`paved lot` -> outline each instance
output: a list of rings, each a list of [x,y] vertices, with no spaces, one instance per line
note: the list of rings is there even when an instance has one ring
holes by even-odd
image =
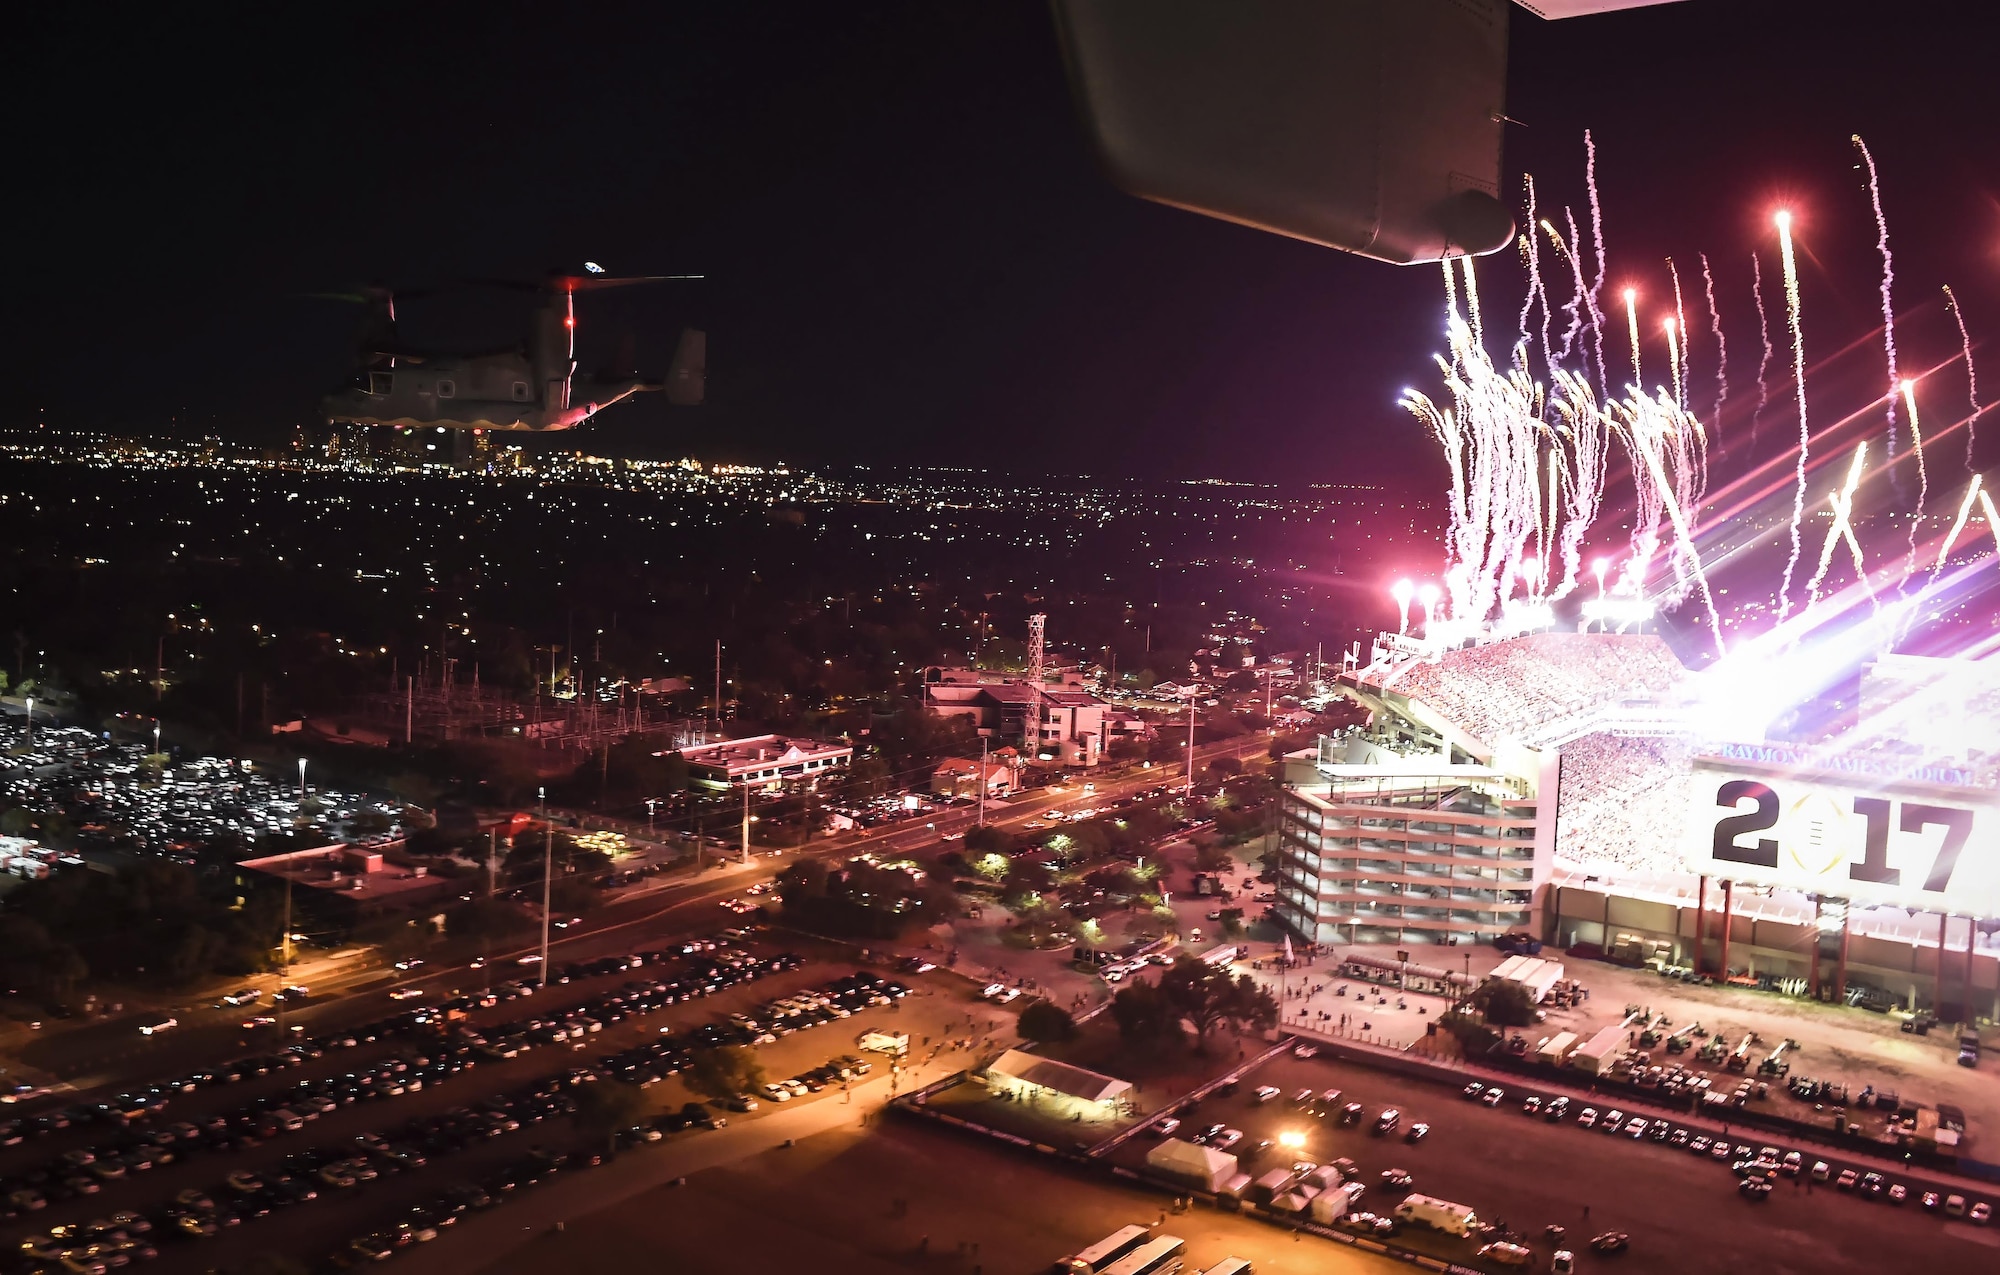
[[[1164,1199],[1081,1176],[984,1142],[898,1119],[863,1130],[848,1126],[690,1178],[686,1188],[656,1190],[571,1221],[560,1234],[542,1229],[487,1269],[495,1275],[542,1275],[551,1270],[626,1271],[674,1270],[851,1272],[860,1275],[919,1272],[949,1275],[1029,1275],[1125,1224],[1159,1224]],[[1188,1275],[1232,1255],[1250,1259],[1259,1275],[1386,1275],[1409,1267],[1309,1238],[1302,1240],[1244,1217],[1201,1209],[1167,1218],[1157,1231],[1186,1239]]]
[[[1255,1072],[1234,1096],[1203,1101],[1188,1124],[1222,1123],[1245,1132],[1245,1145],[1290,1130],[1306,1133],[1303,1157],[1324,1162],[1344,1156],[1355,1160],[1371,1184],[1385,1168],[1400,1167],[1415,1175],[1413,1190],[1469,1204],[1482,1216],[1534,1237],[1550,1222],[1570,1228],[1570,1238],[1614,1228],[1631,1234],[1632,1250],[1616,1259],[1584,1258],[1583,1266],[1649,1272],[1731,1269],[1774,1275],[1928,1270],[1968,1272],[2000,1266],[2000,1231],[1944,1221],[1921,1212],[1915,1200],[1900,1209],[1834,1191],[1783,1183],[1769,1202],[1751,1203],[1738,1196],[1728,1165],[1662,1145],[1547,1123],[1522,1113],[1519,1100],[1531,1091],[1517,1088],[1496,1110],[1465,1100],[1454,1088],[1330,1059],[1283,1056]],[[1343,1100],[1364,1102],[1370,1122],[1386,1106],[1402,1111],[1404,1131],[1416,1120],[1430,1123],[1431,1135],[1418,1145],[1303,1114],[1288,1102],[1293,1090],[1341,1088]],[[1116,1160],[1140,1163],[1150,1143],[1143,1135],[1119,1148]],[[1266,1105],[1253,1099],[1256,1084],[1277,1085],[1286,1096]],[[1402,1194],[1371,1189],[1370,1198],[1392,1206]],[[1276,1150],[1248,1170],[1277,1166]],[[1546,1263],[1551,1244],[1535,1245]]]
[[[55,1202],[0,1229],[0,1240],[10,1245],[26,1234],[131,1208],[156,1217],[176,1192],[194,1186],[221,1197],[223,1175],[234,1170],[274,1172],[291,1151],[344,1144],[363,1131],[383,1131],[410,1119],[474,1103],[656,1035],[662,1026],[686,1027],[804,987],[820,985],[856,967],[829,949],[783,935],[756,944],[761,951],[794,950],[810,957],[804,967],[616,1025],[586,1038],[583,1049],[544,1045],[513,1060],[489,1061],[416,1094],[344,1107],[251,1151],[226,1156],[207,1153],[108,1184],[99,1195]],[[163,1243],[159,1270],[227,1268],[263,1250],[313,1259],[365,1231],[385,1225],[455,1181],[474,1180],[517,1161],[537,1144],[556,1150],[603,1145],[601,1137],[578,1130],[568,1120],[553,1120],[435,1159],[433,1164],[250,1222],[203,1243]],[[897,1008],[878,1008],[791,1035],[758,1050],[770,1076],[780,1079],[852,1050],[859,1032],[870,1026],[893,1026],[935,1036],[965,1017],[964,982],[941,974],[910,980],[918,989]],[[385,1041],[337,1051],[297,1069],[175,1096],[163,1120],[199,1120],[309,1079],[355,1071],[410,1046]],[[621,974],[574,982],[473,1015],[481,1024],[546,1014],[613,989],[631,975]],[[0,1151],[0,1174],[23,1176],[59,1154],[103,1141],[108,1131],[79,1126]],[[733,1117],[727,1134],[739,1139],[763,1121],[802,1108],[853,1109],[854,1099],[834,1087],[810,1098]],[[676,1078],[646,1091],[654,1110],[677,1107],[692,1097]],[[723,1134],[680,1134],[675,1145],[690,1146]],[[642,1170],[658,1147],[627,1152]],[[886,1069],[877,1058],[880,1097],[887,1097]],[[457,1236],[448,1232],[434,1247],[447,1250]],[[595,1173],[616,1174],[624,1169],[616,1163]],[[519,1206],[497,1209],[496,1219]]]

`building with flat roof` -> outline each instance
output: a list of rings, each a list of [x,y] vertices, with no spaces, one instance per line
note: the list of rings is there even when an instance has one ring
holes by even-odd
[[[1062,765],[1094,766],[1102,759],[1109,741],[1109,706],[1095,695],[1074,685],[1047,685],[1038,689],[1025,679],[962,670],[928,669],[924,686],[926,709],[940,716],[965,718],[985,738],[1022,742],[1029,762],[1051,762]]]
[[[340,844],[240,861],[236,867],[286,881],[311,893],[295,900],[309,909],[315,907],[336,918],[349,921],[363,915],[412,908],[436,902],[453,891],[453,880],[431,874],[425,866],[395,862],[380,849]]]
[[[1322,738],[1317,749],[1288,756],[1281,828],[1277,920],[1297,936],[1316,943],[1449,943],[1489,941],[1500,933],[1533,927],[1535,890],[1547,872],[1538,868],[1548,838],[1538,815],[1536,787],[1530,778],[1499,767],[1447,762],[1438,757],[1379,757],[1357,763],[1343,760],[1343,741]]]
[[[821,776],[850,767],[854,748],[849,744],[768,734],[686,747],[679,751],[694,781],[720,790],[740,786],[775,788],[791,782],[817,783]]]

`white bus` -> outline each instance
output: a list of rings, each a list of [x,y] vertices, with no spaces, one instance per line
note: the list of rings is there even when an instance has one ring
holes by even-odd
[[[1131,1252],[1144,1242],[1150,1233],[1148,1227],[1129,1224],[1055,1265],[1056,1275],[1093,1275]]]
[[[1179,1237],[1161,1236],[1142,1245],[1103,1270],[1102,1275],[1176,1275],[1183,1263],[1185,1244]]]

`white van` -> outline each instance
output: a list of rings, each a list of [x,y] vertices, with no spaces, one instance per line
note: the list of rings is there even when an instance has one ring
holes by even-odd
[[[1480,1225],[1475,1212],[1471,1207],[1419,1194],[1410,1194],[1396,1209],[1394,1215],[1399,1221],[1424,1225],[1448,1234],[1462,1237],[1470,1234]]]

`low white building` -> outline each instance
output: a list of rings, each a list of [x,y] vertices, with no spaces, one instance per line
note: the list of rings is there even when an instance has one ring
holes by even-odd
[[[1132,1085],[1126,1081],[1017,1050],[1008,1050],[986,1069],[988,1088],[997,1095],[1006,1095],[1033,1105],[1040,1111],[1062,1119],[1080,1116],[1087,1122],[1116,1120],[1129,1111]]]
[[[689,768],[691,780],[711,788],[726,789],[742,785],[773,789],[793,780],[814,782],[829,772],[845,770],[851,763],[854,751],[850,744],[769,734],[687,747],[678,751]]]

